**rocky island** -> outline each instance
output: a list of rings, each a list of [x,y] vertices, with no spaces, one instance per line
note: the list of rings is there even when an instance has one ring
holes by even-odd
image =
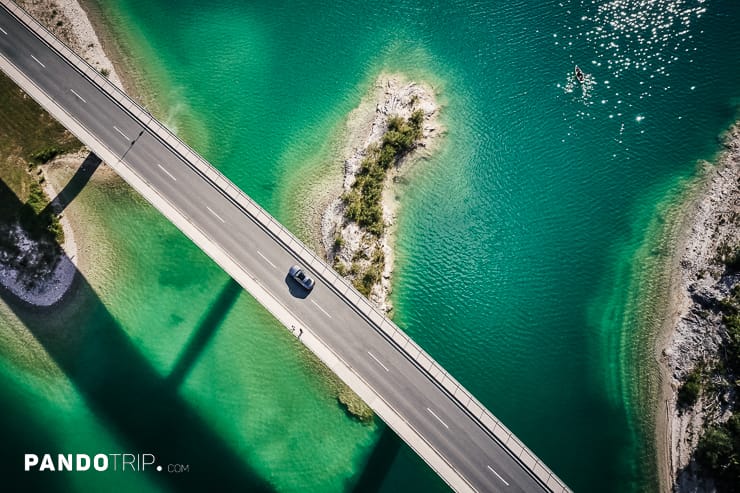
[[[406,81],[403,76],[382,74],[374,84],[372,97],[364,101],[350,116],[348,145],[343,160],[343,176],[341,187],[335,187],[320,219],[321,242],[328,260],[338,272],[351,280],[357,289],[383,310],[390,312],[392,308],[389,298],[393,268],[393,243],[398,202],[397,190],[412,163],[430,155],[438,137],[443,134],[438,118],[440,110],[431,87],[418,83]],[[368,111],[368,106],[374,104],[374,111]]]

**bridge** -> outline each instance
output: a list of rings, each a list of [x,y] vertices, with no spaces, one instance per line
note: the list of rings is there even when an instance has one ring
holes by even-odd
[[[10,0],[0,0],[0,69],[102,159],[228,273],[349,386],[453,489],[460,492],[519,491],[568,492],[567,486],[473,396],[398,327],[371,304],[319,257],[245,194],[144,109],[94,69]],[[286,272],[292,264],[301,264],[317,282],[308,296],[292,287]]]

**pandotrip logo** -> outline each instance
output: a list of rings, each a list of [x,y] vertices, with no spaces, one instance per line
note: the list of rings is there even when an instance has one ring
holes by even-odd
[[[157,463],[156,455],[149,453],[138,454],[130,453],[115,453],[105,454],[101,453],[92,455],[86,454],[41,454],[25,453],[24,458],[24,471],[29,472],[86,472],[90,471],[101,472],[145,472],[152,471],[173,473],[177,474],[190,472],[190,464],[167,464],[166,467]]]

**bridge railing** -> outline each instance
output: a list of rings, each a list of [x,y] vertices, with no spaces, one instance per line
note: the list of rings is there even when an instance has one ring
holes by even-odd
[[[11,1],[0,0],[4,5],[34,31],[37,35],[74,65],[81,73],[94,82],[142,124],[179,154],[185,162],[193,166],[225,194],[278,239],[304,263],[310,267],[368,319],[372,322],[441,388],[469,413],[490,436],[502,443],[512,456],[516,457],[539,481],[554,492],[570,492],[569,488],[558,477],[482,404],[412,339],[387,317],[386,313],[373,305],[349,282],[338,274],[318,255],[221,173],[135,101],[62,42],[26,12]]]

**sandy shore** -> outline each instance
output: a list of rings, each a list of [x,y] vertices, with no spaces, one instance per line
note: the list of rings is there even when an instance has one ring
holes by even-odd
[[[113,64],[104,51],[99,38],[94,28],[81,4],[74,0],[16,0],[16,3],[27,11],[43,25],[101,73],[107,73],[108,79],[119,87],[123,87],[120,79]]]
[[[691,457],[703,430],[705,419],[710,418],[716,422],[727,418],[728,407],[701,397],[696,405],[680,413],[677,406],[677,391],[689,372],[699,364],[716,359],[722,339],[721,316],[709,309],[711,304],[727,296],[730,286],[722,264],[716,260],[718,249],[723,243],[736,244],[740,231],[734,219],[740,214],[740,123],[729,131],[725,141],[726,148],[715,166],[706,165],[700,191],[689,206],[686,220],[677,250],[677,264],[670,287],[670,318],[666,321],[665,335],[660,343],[663,387],[657,417],[657,448],[663,489],[679,491],[706,491],[706,486],[696,479]]]
[[[412,164],[431,155],[444,132],[439,121],[439,106],[436,101],[434,90],[427,85],[409,81],[401,74],[381,74],[375,82],[371,92],[349,116],[346,126],[345,139],[346,144],[342,151],[342,166],[343,172],[341,182],[327,188],[320,217],[316,218],[320,223],[315,225],[315,230],[321,230],[320,242],[329,261],[348,267],[354,263],[369,263],[374,256],[382,252],[384,264],[380,280],[372,288],[369,299],[388,313],[392,308],[390,301],[391,283],[394,261],[395,226],[398,212],[400,179],[409,172]],[[407,119],[416,108],[424,111],[423,134],[416,149],[389,170],[384,184],[382,198],[382,209],[385,226],[384,232],[378,240],[355,223],[346,219],[345,207],[340,195],[350,190],[370,147],[379,144],[387,127],[388,119],[394,115]],[[336,240],[340,236],[342,247],[337,247]]]
[[[94,67],[103,73],[107,73],[108,78],[121,88],[123,86],[110,59],[106,56],[99,39],[85,11],[80,4],[72,0],[18,0],[18,4],[26,10]],[[52,272],[47,275],[42,283],[28,284],[21,272],[6,266],[0,266],[0,282],[10,291],[27,303],[40,307],[47,307],[59,302],[72,287],[78,268],[78,249],[76,240],[82,232],[79,227],[75,229],[67,216],[75,214],[75,207],[69,207],[60,217],[60,223],[64,232],[64,241],[60,258]],[[49,173],[50,168],[62,166],[78,168],[90,152],[86,148],[78,152],[61,156],[41,168],[43,178],[42,187],[51,201],[56,197],[62,185],[55,187]],[[15,230],[18,245],[25,250],[34,250],[33,243],[22,230]],[[75,221],[77,225],[83,221]]]

